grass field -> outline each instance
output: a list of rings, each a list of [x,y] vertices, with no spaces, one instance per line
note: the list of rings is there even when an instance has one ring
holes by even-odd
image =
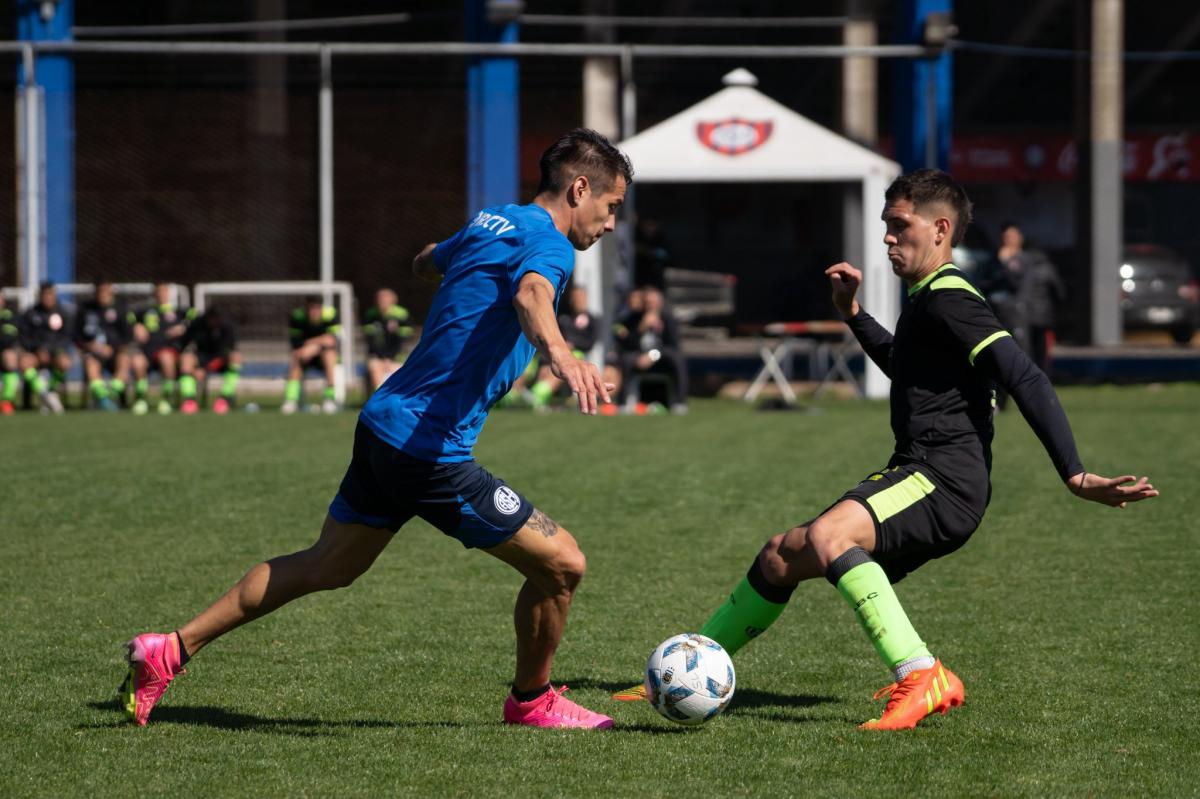
[[[141,630],[171,630],[204,606],[258,560],[309,545],[349,458],[354,416],[285,418],[276,414],[154,418],[77,414],[0,420],[6,470],[0,489],[0,592],[4,608],[0,796],[321,796],[392,795],[567,796],[1196,795],[1200,740],[1198,538],[1191,473],[1200,459],[1200,387],[1066,389],[1061,393],[1089,471],[1148,473],[1163,496],[1123,512],[1077,501],[1059,484],[1048,459],[1015,410],[999,419],[992,505],[982,528],[963,550],[912,575],[897,590],[920,633],[967,684],[967,705],[908,734],[863,734],[854,725],[873,714],[872,691],[889,681],[848,608],[825,582],[803,585],[776,627],[737,656],[738,692],[728,713],[698,731],[673,727],[645,705],[610,702],[607,693],[638,681],[645,657],[660,639],[698,626],[743,574],[764,538],[810,516],[886,459],[891,443],[884,404],[829,403],[809,413],[757,413],[727,401],[697,402],[690,416],[597,418],[500,412],[491,419],[476,454],[578,537],[590,561],[554,671],[582,703],[616,717],[611,732],[561,732],[507,728],[498,721],[512,666],[511,604],[520,581],[508,568],[414,521],[399,534],[371,572],[347,590],[308,597],[208,648],[172,686],[145,729],[125,725],[114,704],[125,640]]]

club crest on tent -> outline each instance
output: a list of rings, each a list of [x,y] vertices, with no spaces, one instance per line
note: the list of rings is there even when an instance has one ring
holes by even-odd
[[[769,137],[773,128],[773,121],[751,121],[737,118],[713,122],[700,122],[697,126],[697,136],[705,146],[725,155],[739,155],[761,146]]]

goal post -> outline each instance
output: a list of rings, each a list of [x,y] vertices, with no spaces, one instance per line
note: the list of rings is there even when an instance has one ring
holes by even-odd
[[[327,299],[331,297],[337,301],[343,331],[338,338],[340,365],[335,374],[334,390],[337,403],[345,403],[347,389],[354,377],[354,337],[358,321],[354,311],[354,293],[350,283],[341,281],[333,282],[311,281],[279,281],[275,282],[245,281],[198,283],[194,286],[194,307],[199,314],[217,297],[292,296],[319,295]]]

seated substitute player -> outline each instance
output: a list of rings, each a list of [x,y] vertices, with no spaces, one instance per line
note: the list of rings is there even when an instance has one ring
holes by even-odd
[[[180,375],[179,384],[182,413],[189,415],[198,412],[197,388],[212,372],[220,372],[224,375],[219,397],[213,402],[213,412],[222,415],[227,414],[236,402],[236,392],[242,366],[241,356],[237,349],[237,330],[233,322],[225,317],[220,307],[212,305],[188,326],[181,343],[183,348],[180,358]],[[194,345],[194,352],[189,347]]]
[[[558,330],[554,307],[574,268],[574,251],[587,249],[615,227],[615,217],[633,173],[627,158],[595,131],[576,128],[550,147],[541,158],[541,183],[533,204],[488,207],[445,242],[428,245],[414,260],[415,274],[442,282],[433,299],[421,341],[404,364],[368,401],[359,418],[351,463],[331,505],[318,540],[311,548],[257,565],[213,605],[172,634],[140,634],[129,643],[130,670],[120,693],[126,714],[140,725],[187,659],[221,635],[310,592],[348,586],[369,567],[401,526],[417,515],[468,547],[480,548],[525,576],[514,610],[517,643],[515,679],[502,711],[505,723],[542,727],[607,728],[613,720],[577,705],[550,686],[550,670],[574,594],[585,572],[585,560],[574,538],[521,495],[475,462],[471,451],[492,405],[505,393],[537,348],[577,396],[581,413],[595,414],[598,397],[609,403],[609,393],[593,365],[575,358]]]
[[[130,365],[128,346],[133,337],[128,311],[123,303],[116,299],[113,285],[109,280],[96,281],[93,297],[79,306],[75,319],[75,344],[81,356],[88,389],[100,410],[115,411],[124,404]],[[105,371],[111,376],[111,384],[106,384],[104,380]]]
[[[958,706],[965,698],[963,683],[930,652],[903,611],[892,585],[929,560],[945,556],[963,546],[980,523],[990,497],[993,383],[1006,387],[1045,448],[1068,492],[1083,499],[1117,507],[1159,495],[1146,479],[1128,475],[1109,479],[1083,469],[1067,419],[1048,379],[1024,355],[978,293],[950,261],[952,245],[960,241],[972,214],[967,194],[947,175],[939,170],[919,170],[894,181],[885,194],[886,247],[893,271],[906,283],[908,297],[893,336],[866,313],[855,299],[863,274],[846,262],[828,268],[834,303],[871,359],[891,378],[891,420],[897,448],[885,468],[869,476],[813,520],[769,539],[732,595],[700,629],[733,654],[766,629],[781,615],[795,587],[803,580],[825,577],[846,600],[896,681],[875,695],[890,697],[880,718],[865,722],[861,728],[888,730],[911,728],[928,715]],[[639,698],[643,693],[635,687],[614,696],[623,699]]]
[[[38,302],[23,313],[18,324],[20,344],[23,352],[20,358],[20,365],[26,385],[39,396],[43,411],[61,415],[65,406],[58,393],[60,386],[65,392],[67,372],[70,368],[68,315],[58,302],[55,284],[46,282],[40,286]]]
[[[306,296],[303,307],[293,309],[289,318],[289,335],[292,351],[290,357],[284,400],[280,410],[285,414],[295,413],[302,398],[302,383],[305,371],[312,368],[321,368],[327,380],[321,410],[326,413],[335,413],[338,409],[335,397],[334,385],[338,359],[338,336],[341,331],[339,315],[335,308],[323,305],[320,296]]]
[[[178,308],[171,302],[172,287],[169,282],[160,281],[154,285],[155,300],[136,313],[133,335],[141,350],[132,357],[136,399],[132,409],[135,414],[145,414],[149,411],[148,394],[150,370],[158,370],[162,378],[162,392],[156,408],[159,414],[166,415],[172,412],[171,400],[175,390],[183,339],[196,313],[191,309]]]
[[[405,342],[413,336],[413,328],[408,325],[409,311],[398,304],[397,294],[389,288],[381,288],[375,294],[375,303],[363,314],[363,332],[367,347],[367,373],[370,393],[376,391],[390,375],[400,367],[403,361],[401,354]]]
[[[7,298],[0,292],[0,415],[14,415],[18,387],[20,382],[19,371],[19,356],[18,347],[19,337],[18,318],[16,314],[7,304]]]

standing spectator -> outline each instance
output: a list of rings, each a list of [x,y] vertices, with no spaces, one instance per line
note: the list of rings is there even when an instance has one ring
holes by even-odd
[[[666,375],[670,381],[669,395],[671,411],[675,413],[687,413],[687,364],[680,348],[679,327],[659,288],[647,286],[631,293],[628,309],[619,322],[616,332],[622,370],[622,386],[627,407],[635,403],[640,375],[649,373]]]
[[[1057,306],[1065,300],[1066,292],[1057,268],[1044,252],[1037,250],[1027,250],[1025,272],[1018,293],[1019,304],[1024,309],[1027,325],[1027,353],[1037,366],[1045,372],[1050,372],[1050,355],[1053,345]]]
[[[213,412],[222,415],[228,413],[236,399],[236,392],[243,361],[237,349],[237,330],[233,322],[225,318],[220,308],[214,305],[210,307],[189,325],[182,341],[184,349],[180,359],[180,380],[181,412],[188,415],[196,413],[199,409],[197,398],[197,383],[206,380],[209,373],[220,371],[223,375],[221,394],[213,404]],[[194,344],[194,352],[186,348]]]
[[[15,409],[14,404],[19,383],[19,355],[18,350],[19,330],[17,325],[18,319],[14,311],[7,307],[7,300],[3,293],[0,293],[0,375],[2,375],[0,386],[0,415],[12,415]]]
[[[174,395],[183,340],[189,325],[195,318],[194,310],[175,307],[171,301],[171,283],[160,281],[155,284],[155,297],[153,302],[136,313],[133,331],[141,350],[132,358],[136,398],[133,408],[134,413],[140,415],[148,412],[148,376],[151,369],[158,370],[162,378],[162,391],[157,407],[159,413],[165,415],[172,412],[171,399]]]
[[[407,324],[410,315],[407,309],[399,305],[396,293],[389,288],[380,288],[375,295],[375,304],[363,314],[363,332],[367,347],[367,370],[370,392],[374,392],[403,362],[402,350],[405,342],[413,336],[413,328]]]
[[[133,337],[128,310],[116,300],[111,281],[103,280],[96,283],[94,296],[80,306],[75,319],[75,342],[82,359],[87,388],[100,410],[115,411],[126,403],[125,395],[130,369],[128,346]],[[111,384],[106,384],[104,380],[105,371],[111,376]]]
[[[1030,256],[1024,249],[1025,240],[1021,229],[1013,222],[1005,222],[1001,228],[1001,245],[997,252],[997,258],[987,297],[997,316],[1021,348],[1028,351],[1028,325],[1026,309],[1023,303],[1022,284],[1027,274]]]
[[[58,393],[60,386],[65,390],[66,374],[70,367],[68,315],[59,304],[54,283],[41,284],[38,302],[23,313],[18,327],[21,346],[24,351],[20,361],[26,385],[38,394],[43,411],[59,414],[63,413],[63,403]]]
[[[574,286],[569,293],[569,310],[558,315],[559,331],[577,359],[586,360],[589,352],[596,344],[596,319],[588,310],[588,298],[586,289],[581,286]],[[563,384],[562,380],[556,377],[548,364],[542,364],[537,374],[537,381],[530,389],[534,410],[547,408],[550,400]]]
[[[330,306],[324,306],[320,296],[311,295],[305,298],[304,306],[293,310],[289,319],[289,336],[292,349],[283,404],[280,410],[285,414],[295,413],[302,398],[302,382],[304,374],[309,368],[319,368],[323,370],[326,380],[322,410],[326,413],[335,413],[338,409],[335,397],[334,386],[337,364],[337,337],[340,333],[340,321],[337,310]]]

